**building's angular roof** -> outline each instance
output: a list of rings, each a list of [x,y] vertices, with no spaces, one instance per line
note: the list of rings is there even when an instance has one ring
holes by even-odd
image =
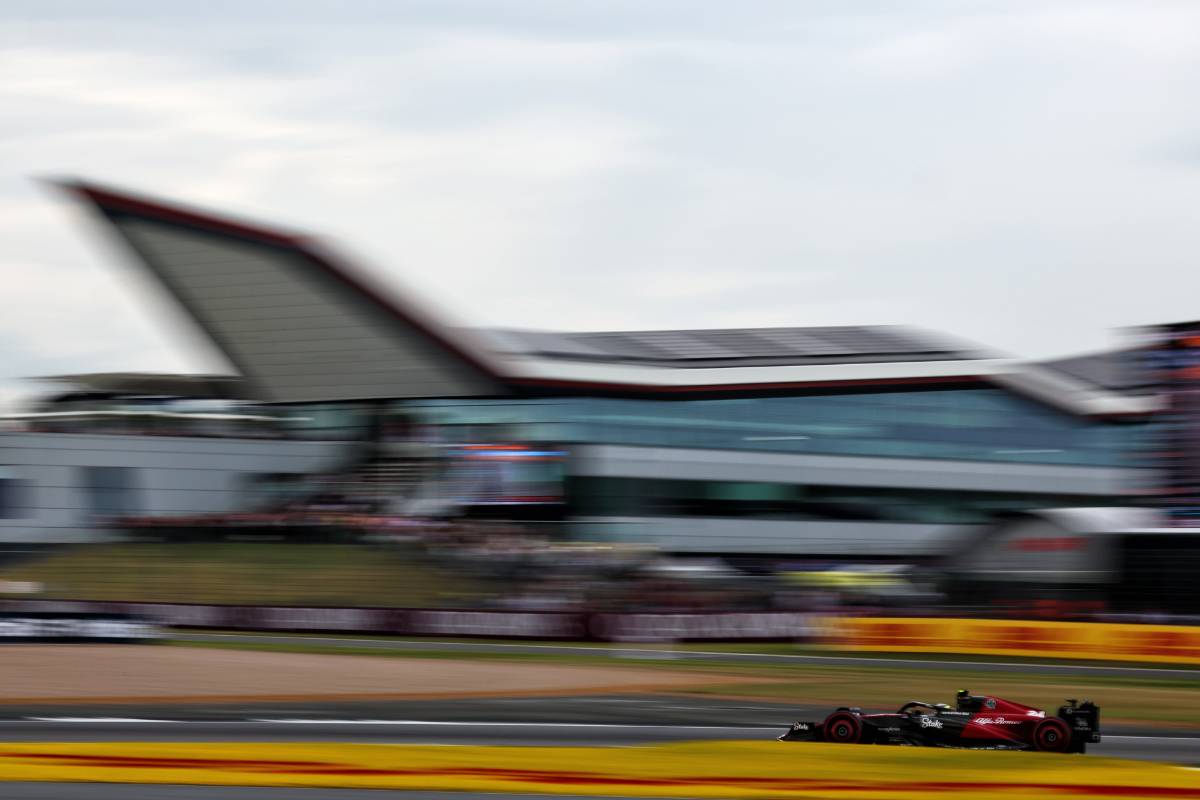
[[[87,201],[154,279],[183,308],[245,378],[255,398],[276,403],[401,397],[489,395],[504,391],[484,350],[471,340],[468,333],[441,326],[413,303],[383,293],[318,242],[299,234],[273,229],[85,184],[68,184],[70,191]]]
[[[764,328],[585,332],[549,332],[504,329],[488,331],[499,351],[561,360],[643,364],[670,367],[741,366],[764,366],[970,360],[990,357],[980,351],[925,332],[898,326],[825,326]]]
[[[1139,362],[1135,351],[1128,349],[1111,350],[1038,362],[1044,367],[1057,371],[1100,388],[1117,392],[1141,394],[1153,391],[1153,379]]]
[[[450,326],[432,309],[381,288],[311,237],[78,182],[65,187],[92,207],[146,269],[224,353],[247,382],[246,396],[269,402],[314,402],[395,398],[480,397],[549,392],[691,397],[738,393],[864,390],[894,386],[1000,385],[1072,413],[1102,416],[1142,415],[1153,407],[1141,398],[1130,398],[1053,369],[1006,360],[932,334],[901,327],[865,326],[568,333],[506,330],[484,331]]]

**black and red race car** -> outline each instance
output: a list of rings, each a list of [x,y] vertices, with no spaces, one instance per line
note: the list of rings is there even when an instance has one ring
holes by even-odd
[[[859,708],[838,708],[822,722],[796,722],[778,740],[988,749],[1029,750],[1075,753],[1085,753],[1087,744],[1100,742],[1099,707],[1090,701],[1067,700],[1052,717],[1042,710],[992,696],[977,696],[960,689],[953,708],[946,704],[909,701],[894,713],[865,713]]]

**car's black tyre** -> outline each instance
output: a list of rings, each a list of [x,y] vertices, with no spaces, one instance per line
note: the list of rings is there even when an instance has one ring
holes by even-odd
[[[1071,731],[1065,722],[1057,718],[1046,718],[1039,722],[1033,733],[1033,741],[1036,749],[1048,752],[1067,752],[1071,746]]]
[[[835,712],[825,719],[822,727],[823,737],[825,741],[833,743],[859,743],[862,738],[863,727],[861,721],[857,715],[847,712]]]

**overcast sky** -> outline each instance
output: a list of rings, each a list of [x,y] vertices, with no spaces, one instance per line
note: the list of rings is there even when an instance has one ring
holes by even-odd
[[[941,330],[1025,357],[1058,355],[1112,345],[1116,326],[1200,317],[1200,3],[1102,2],[718,2],[510,0],[503,2],[6,2],[0,12],[0,379],[73,371],[222,369],[172,316],[174,312],[97,238],[77,211],[31,179],[40,175],[78,175],[331,235],[381,275],[415,290],[467,324],[576,330],[905,323]]]

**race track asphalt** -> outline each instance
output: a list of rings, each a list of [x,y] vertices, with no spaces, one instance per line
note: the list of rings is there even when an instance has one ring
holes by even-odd
[[[7,720],[0,723],[0,739],[11,741],[294,741],[449,744],[562,745],[617,745],[697,739],[765,739],[781,731],[778,727],[647,725],[604,723],[556,723],[438,722],[394,719],[383,722],[320,720],[280,716],[276,722],[198,721],[155,722],[126,717],[110,719]],[[555,795],[386,791],[382,790],[298,789],[240,787],[168,786],[85,783],[0,783],[0,796],[10,800],[542,800]],[[1101,745],[1092,745],[1092,754],[1200,765],[1200,736],[1109,735]],[[599,796],[577,800],[617,800]],[[781,748],[805,746],[780,743]]]
[[[1,741],[190,741],[337,742],[508,745],[590,745],[613,746],[688,740],[771,740],[796,719],[821,719],[829,710],[795,705],[670,695],[601,695],[589,696],[283,704],[233,704],[222,706],[114,706],[5,708],[0,723]],[[1200,766],[1200,732],[1108,727],[1103,742],[1090,748],[1090,754]]]

